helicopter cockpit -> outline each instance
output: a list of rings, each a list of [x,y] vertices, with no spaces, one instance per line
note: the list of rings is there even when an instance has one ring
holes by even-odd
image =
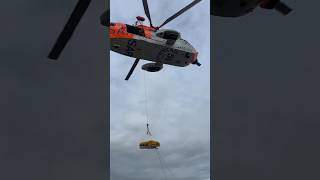
[[[161,30],[158,30],[156,34],[156,36],[164,39],[170,40],[174,40],[174,41],[181,38],[180,33],[176,31],[172,30],[165,29]]]

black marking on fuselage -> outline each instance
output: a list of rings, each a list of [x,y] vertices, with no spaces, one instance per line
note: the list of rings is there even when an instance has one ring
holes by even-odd
[[[171,48],[163,48],[158,54],[156,58],[157,58],[157,60],[161,62],[164,61],[168,61],[166,62],[172,61],[173,58],[174,60],[175,55],[178,54],[178,50]]]
[[[125,55],[132,57],[135,51],[135,50],[134,46],[135,48],[137,44],[136,40],[132,39],[130,40],[128,40],[127,47],[127,51],[126,49]]]

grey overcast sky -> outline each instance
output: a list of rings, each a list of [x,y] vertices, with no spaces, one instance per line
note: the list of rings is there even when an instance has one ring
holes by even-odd
[[[210,110],[210,75],[210,29],[209,0],[204,0],[164,27],[179,30],[183,38],[190,42],[199,52],[198,60],[202,63],[201,67],[191,65],[183,68],[166,65],[159,73],[149,73],[142,70],[140,66],[148,61],[141,61],[128,82],[124,79],[134,60],[122,55],[111,52],[110,60],[111,76],[111,126],[110,130],[111,136],[111,180],[139,180],[143,179],[152,180],[164,179],[173,180],[183,179],[188,180],[208,180],[210,175],[209,169],[210,147]],[[140,15],[145,17],[141,0],[111,0],[110,5],[112,22],[120,22],[132,24],[136,21],[135,17]],[[153,1],[149,0],[149,6],[152,16],[153,24],[159,25],[168,17],[192,1],[188,0],[170,1],[171,0]],[[146,139],[145,133],[146,125],[144,85],[147,86],[149,119],[151,123],[151,130],[156,139],[161,142],[160,153],[164,159],[165,167],[169,169],[163,172],[155,151],[144,151],[139,149],[139,142]]]
[[[215,175],[217,180],[283,180],[320,179],[319,167],[320,155],[319,133],[320,117],[320,98],[319,69],[320,65],[319,44],[320,25],[318,21],[320,14],[320,2],[316,0],[303,1],[283,0],[295,10],[285,18],[276,12],[258,9],[250,15],[244,17],[232,19],[217,17],[211,19],[213,30],[212,35],[213,44],[214,78],[214,148],[214,157]]]
[[[106,46],[107,33],[99,24],[99,16],[107,7],[107,3],[103,1],[93,1],[70,42],[58,62],[48,62],[47,55],[78,0],[56,0],[52,1],[34,0],[3,1],[0,8],[0,20],[1,24],[0,33],[0,121],[0,180],[32,179],[49,180],[75,179],[79,180],[98,179],[106,179],[107,162],[107,108],[107,84],[106,61],[107,57]]]

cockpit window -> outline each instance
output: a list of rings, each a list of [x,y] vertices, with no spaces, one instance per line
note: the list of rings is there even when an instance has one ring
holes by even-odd
[[[176,40],[178,39],[179,35],[179,34],[174,32],[166,31],[164,34],[163,38],[165,39]]]
[[[159,37],[170,40],[176,40],[180,38],[180,34],[179,33],[175,31],[171,31],[167,30],[167,31],[158,32],[156,35]]]
[[[126,25],[127,29],[127,32],[130,33],[135,34],[140,36],[144,36],[144,30],[142,28],[134,27],[136,26]]]
[[[161,32],[159,33],[156,34],[156,35],[161,38],[163,38],[163,34],[165,33]]]

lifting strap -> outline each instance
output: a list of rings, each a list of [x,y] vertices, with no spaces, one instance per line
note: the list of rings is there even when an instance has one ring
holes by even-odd
[[[150,131],[149,124],[147,122],[147,133],[146,134],[150,136],[152,136],[151,132]]]

